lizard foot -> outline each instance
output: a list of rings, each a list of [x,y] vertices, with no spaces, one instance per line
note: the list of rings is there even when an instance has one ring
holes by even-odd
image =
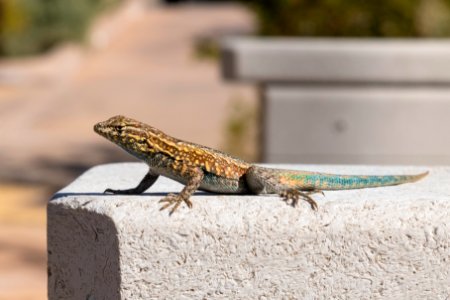
[[[171,206],[172,206],[172,209],[170,210],[169,215],[172,215],[177,209],[181,204],[183,202],[185,202],[188,207],[192,209],[192,203],[189,199],[185,199],[180,195],[172,194],[172,192],[158,202],[162,203],[166,203],[159,210],[163,210]]]
[[[317,193],[321,193],[323,196],[323,191],[317,190],[310,191],[306,192],[302,192],[298,190],[294,189],[289,189],[280,193],[280,196],[284,199],[282,200],[294,207],[297,205],[299,200],[302,199],[308,202],[313,210],[317,210],[318,207],[316,202],[314,201],[310,195]]]

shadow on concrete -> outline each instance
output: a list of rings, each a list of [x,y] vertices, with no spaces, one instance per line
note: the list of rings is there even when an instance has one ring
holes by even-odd
[[[52,198],[49,200],[52,201],[61,198],[71,196],[94,196],[98,197],[98,196],[102,197],[115,196],[121,196],[119,195],[108,194],[100,193],[94,193],[96,192],[88,193],[72,193],[74,192],[67,193],[61,192],[63,193],[58,193],[54,194]],[[125,195],[128,196],[158,196],[162,197],[167,196],[168,193],[164,192],[146,192],[141,194],[135,195]],[[197,191],[192,195],[197,196],[212,196],[216,197],[217,195],[218,194],[207,192],[201,191]],[[180,191],[173,191],[173,193],[177,193]]]
[[[120,299],[121,272],[120,268],[118,232],[112,219],[108,216],[84,210],[77,210],[69,209],[61,204],[49,203],[48,208],[47,233],[48,237],[48,299]]]

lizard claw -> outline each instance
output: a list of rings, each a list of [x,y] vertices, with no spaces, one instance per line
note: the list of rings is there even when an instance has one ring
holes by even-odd
[[[185,199],[179,195],[178,195],[171,193],[159,201],[159,203],[166,203],[159,210],[163,210],[172,206],[172,208],[169,213],[169,216],[173,214],[181,204],[184,201],[189,208],[192,208],[192,203],[189,199]]]
[[[317,204],[314,200],[310,195],[316,193],[322,193],[324,192],[320,191],[302,192],[295,189],[287,189],[289,190],[281,191],[280,196],[284,199],[282,200],[286,202],[292,206],[295,207],[300,199],[304,200],[310,204],[313,210],[317,210],[318,208]]]

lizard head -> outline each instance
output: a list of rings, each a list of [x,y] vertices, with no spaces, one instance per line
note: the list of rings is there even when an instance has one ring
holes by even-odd
[[[151,141],[152,141],[152,136],[159,134],[159,130],[148,125],[130,118],[119,115],[94,125],[94,131],[109,140],[118,145],[133,155],[139,157],[157,152]]]

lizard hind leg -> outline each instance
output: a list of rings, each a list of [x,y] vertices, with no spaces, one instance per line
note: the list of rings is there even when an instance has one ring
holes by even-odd
[[[323,191],[319,190],[306,191],[302,191],[295,189],[286,189],[279,193],[279,194],[286,203],[289,204],[294,207],[297,205],[299,200],[303,200],[307,202],[311,205],[312,210],[317,210],[318,208],[317,204],[313,198],[312,199],[311,195],[317,193],[321,193],[323,196]]]

